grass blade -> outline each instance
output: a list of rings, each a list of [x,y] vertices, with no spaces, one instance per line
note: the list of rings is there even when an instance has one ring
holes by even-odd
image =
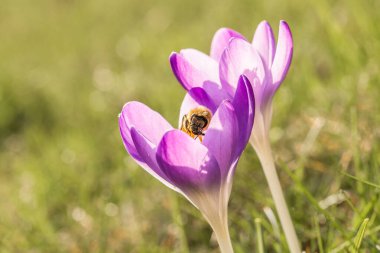
[[[364,236],[369,219],[370,218],[365,218],[361,225],[360,226],[356,235],[354,239],[354,247],[352,251],[351,249],[351,252],[356,253],[360,252],[359,251],[360,246]]]
[[[263,237],[262,234],[261,224],[261,220],[260,218],[256,218],[255,221],[256,230],[257,240],[257,247],[258,253],[264,253]]]
[[[361,179],[357,177],[347,173],[343,171],[340,171],[341,175],[342,173],[343,175],[355,180],[356,180],[360,182],[376,188],[380,189],[380,185],[378,185],[369,181]]]
[[[314,220],[315,220],[315,224],[317,235],[318,249],[320,253],[324,253],[323,245],[322,240],[320,228],[318,217],[315,217]]]

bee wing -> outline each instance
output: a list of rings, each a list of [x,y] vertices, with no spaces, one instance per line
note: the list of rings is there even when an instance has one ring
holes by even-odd
[[[182,119],[181,128],[179,129],[185,132],[188,132],[189,123],[186,115],[184,115]]]

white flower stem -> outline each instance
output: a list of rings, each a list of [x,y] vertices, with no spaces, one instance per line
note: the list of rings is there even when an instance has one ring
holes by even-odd
[[[269,141],[269,138],[263,138],[259,145],[260,147],[253,145],[255,149],[260,161],[264,171],[277,211],[282,227],[284,231],[287,242],[291,253],[301,253],[299,242],[289,212],[283,193],[279,179],[276,170]]]
[[[228,227],[227,217],[220,219],[217,220],[217,221],[210,223],[211,227],[212,227],[214,232],[221,251],[221,253],[231,253],[235,252],[233,250]]]

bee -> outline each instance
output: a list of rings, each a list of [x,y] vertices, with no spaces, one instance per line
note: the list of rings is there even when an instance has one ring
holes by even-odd
[[[205,135],[204,130],[208,130],[207,129],[210,123],[212,116],[212,114],[210,110],[203,106],[200,106],[193,109],[187,114],[183,116],[181,125],[180,130],[186,133],[193,138],[196,139],[199,137],[200,141],[202,141],[202,136],[204,136]]]

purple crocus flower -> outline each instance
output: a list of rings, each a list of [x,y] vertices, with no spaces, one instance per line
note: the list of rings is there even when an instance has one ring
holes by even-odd
[[[273,32],[268,22],[264,21],[259,24],[256,30],[252,43],[248,42],[243,36],[237,32],[227,28],[222,28],[217,31],[212,41],[210,56],[194,49],[185,49],[171,55],[170,61],[174,74],[182,85],[189,93],[185,98],[181,110],[181,115],[188,109],[188,105],[191,104],[191,90],[195,87],[201,87],[218,102],[227,96],[233,94],[236,88],[237,81],[240,75],[244,74],[252,84],[256,102],[256,109],[255,124],[251,139],[251,143],[255,145],[259,143],[262,135],[267,137],[272,117],[272,97],[284,79],[287,73],[291,62],[293,50],[293,44],[291,32],[288,25],[284,20],[280,22],[277,46],[275,42]]]
[[[222,100],[216,99],[200,87],[189,90],[193,99],[191,104],[186,104],[189,108],[201,105],[207,107],[214,114],[202,142],[198,139],[194,139],[182,131],[175,129],[158,113],[141,103],[133,101],[126,104],[123,108],[119,118],[120,131],[126,150],[138,164],[150,174],[170,188],[182,194],[194,205],[200,210],[213,229],[223,252],[233,252],[228,232],[227,215],[227,207],[232,185],[232,179],[237,163],[244,148],[248,142],[253,123],[254,113],[254,100],[252,87],[246,76],[241,76],[237,81],[237,88],[234,96],[226,97]]]
[[[263,21],[258,26],[251,43],[237,32],[226,28],[222,28],[216,32],[212,41],[210,56],[193,49],[182,50],[178,53],[172,53],[170,60],[173,71],[178,80],[188,92],[182,104],[181,115],[190,107],[194,100],[193,91],[201,88],[204,93],[213,97],[216,103],[221,100],[234,94],[238,78],[242,75],[246,76],[252,85],[255,96],[256,109],[255,116],[255,122],[250,139],[250,143],[254,148],[260,160],[272,194],[289,247],[292,253],[300,253],[298,240],[288,211],[275,168],[269,141],[269,132],[272,116],[272,98],[287,74],[293,56],[293,44],[292,35],[288,24],[284,21],[280,21],[278,40],[276,45],[272,29],[267,21]]]

